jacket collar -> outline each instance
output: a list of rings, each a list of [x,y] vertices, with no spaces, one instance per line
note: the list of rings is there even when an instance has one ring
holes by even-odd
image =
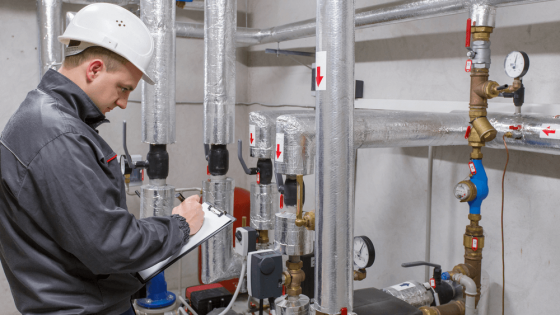
[[[81,88],[65,76],[50,68],[43,77],[38,87],[39,89],[52,96],[58,99],[63,107],[72,115],[80,119],[94,129],[103,123],[109,122],[99,109]]]

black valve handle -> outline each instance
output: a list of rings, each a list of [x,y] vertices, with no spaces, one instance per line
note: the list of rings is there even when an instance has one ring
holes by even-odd
[[[279,193],[284,194],[285,190],[285,188],[283,180],[282,174],[278,173],[275,173],[276,180],[277,186]]]
[[[434,267],[433,277],[436,281],[436,285],[439,286],[441,283],[441,276],[442,272],[441,265],[436,264],[422,261],[414,261],[416,262],[402,263],[401,266],[405,268],[411,267],[422,266],[429,266]]]
[[[508,84],[504,84],[504,85],[498,87],[495,89],[499,91],[502,90],[503,90],[509,87]]]
[[[133,163],[130,155],[127,148],[126,137],[127,139],[126,133],[127,135],[127,124],[126,120],[123,120],[123,147],[125,152],[126,160],[127,163],[129,168],[131,169],[135,169],[135,163]]]
[[[257,168],[248,168],[245,163],[243,159],[242,152],[242,140],[238,140],[238,158],[244,170],[247,175],[256,175],[258,171]]]

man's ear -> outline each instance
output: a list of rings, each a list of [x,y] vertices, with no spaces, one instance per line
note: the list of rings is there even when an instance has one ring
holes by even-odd
[[[104,62],[100,59],[95,59],[88,62],[86,72],[86,78],[88,83],[90,83],[94,81],[100,74],[104,69],[105,67]]]

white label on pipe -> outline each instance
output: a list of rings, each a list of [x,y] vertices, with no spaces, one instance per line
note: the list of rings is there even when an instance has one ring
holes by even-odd
[[[316,77],[315,75],[316,83],[316,90],[326,90],[326,84],[327,79],[326,74],[327,73],[326,69],[327,53],[326,51],[319,51],[321,52],[316,52]]]
[[[250,146],[255,146],[255,125],[249,125],[250,138]]]
[[[277,133],[276,136],[276,146],[275,157],[275,161],[282,162],[283,162],[284,150],[284,134],[282,133]]]
[[[549,124],[551,125],[542,124],[539,133],[540,138],[556,139],[560,139],[560,125],[554,124]]]
[[[395,285],[390,288],[392,288],[398,291],[401,291],[410,288],[415,287],[415,285],[413,283],[409,282],[403,282],[403,283]]]

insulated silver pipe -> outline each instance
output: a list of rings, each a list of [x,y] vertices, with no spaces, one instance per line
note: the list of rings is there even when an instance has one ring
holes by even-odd
[[[176,56],[175,49],[176,38],[175,29],[175,1],[161,0],[140,0],[140,7],[141,18],[148,28],[154,40],[154,54],[151,62],[147,70],[156,83],[151,86],[142,80],[142,141],[151,144],[173,144],[176,139],[175,116],[175,84],[176,80],[175,69]]]
[[[471,11],[471,15],[481,13],[484,20],[491,16],[486,14],[484,10],[496,6],[502,6],[533,3],[537,2],[550,1],[548,0],[421,0],[363,12],[355,14],[355,24],[356,28],[363,28],[394,23],[448,15]],[[315,36],[316,24],[315,18],[264,29],[238,28],[238,33],[236,39],[238,44],[245,45],[253,45],[278,42],[291,40]],[[181,31],[177,33],[179,37],[196,38],[203,38],[204,35],[199,30],[201,23],[179,23]]]
[[[359,109],[354,111],[354,148],[418,147],[423,146],[434,146],[467,145],[465,134],[469,124],[468,111],[454,111],[450,113],[439,113]],[[486,143],[486,148],[505,149],[502,138],[505,132],[513,132],[518,139],[512,138],[505,138],[509,149],[548,154],[560,155],[560,137],[555,134],[560,135],[560,129],[556,131],[555,126],[560,125],[560,120],[551,115],[488,113],[487,117],[498,133],[495,139]],[[300,139],[291,143],[291,148],[284,157],[284,165],[302,165],[301,161],[313,160],[316,153],[308,148],[315,146],[315,118],[313,113],[301,113],[278,116],[276,124],[278,133],[284,133],[284,139]],[[509,127],[517,128],[522,127],[515,131]],[[548,126],[554,133],[548,131]]]
[[[48,69],[57,69],[58,65],[60,65],[63,59],[63,46],[58,40],[58,36],[62,35],[62,0],[37,0],[37,15],[39,42],[38,44],[40,72],[39,73],[41,79]]]
[[[324,91],[318,86],[316,93],[316,128],[317,132],[316,185],[316,225],[315,256],[316,260],[315,277],[315,310],[327,314],[337,314],[344,306],[350,313],[353,308],[353,268],[354,202],[353,197],[355,152],[353,146],[354,70],[355,53],[354,48],[354,1],[340,0],[317,0],[317,31],[316,46],[317,56],[324,54]]]
[[[205,0],[204,32],[205,43],[204,53],[205,71],[204,102],[204,144],[228,144],[234,142],[235,110],[236,89],[235,78],[236,54],[235,38],[237,22],[237,2],[230,0]]]

